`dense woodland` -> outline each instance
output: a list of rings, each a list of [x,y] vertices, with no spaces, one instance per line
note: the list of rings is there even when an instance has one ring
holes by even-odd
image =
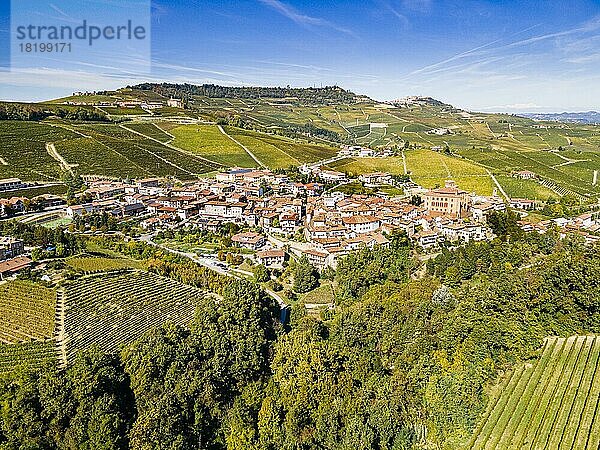
[[[97,244],[146,261],[150,270],[217,293],[200,300],[195,319],[187,330],[169,324],[148,333],[118,354],[108,355],[92,350],[82,354],[68,369],[47,368],[40,371],[16,370],[0,380],[0,448],[9,449],[327,449],[357,449],[458,448],[468,439],[487,403],[487,389],[516,362],[537,357],[544,336],[600,332],[600,247],[585,247],[577,238],[517,233],[510,214],[494,218],[500,237],[491,243],[476,243],[445,251],[425,264],[418,262],[405,236],[394,235],[389,249],[363,250],[343,260],[337,271],[323,276],[334,277],[339,288],[336,306],[319,320],[306,315],[302,307],[295,308],[288,329],[277,323],[278,311],[270,298],[254,282],[225,280],[215,274],[211,282],[197,265],[169,258],[141,243],[108,241]],[[313,272],[300,262],[303,283],[311,283]],[[49,238],[23,229],[20,234],[44,242]]]
[[[357,98],[356,94],[337,86],[299,88],[283,87],[232,87],[209,84],[197,85],[190,84],[154,83],[143,83],[129,88],[144,90],[150,90],[165,97],[172,97],[189,99],[195,96],[203,96],[211,98],[240,98],[245,99],[274,98],[296,98],[304,104],[335,104],[354,103]]]

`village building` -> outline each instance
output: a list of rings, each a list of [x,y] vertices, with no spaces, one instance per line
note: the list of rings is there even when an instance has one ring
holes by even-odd
[[[283,266],[285,259],[285,254],[284,250],[274,249],[273,250],[257,251],[256,256],[258,263],[263,265],[268,268],[275,268],[279,269],[283,268]]]
[[[469,209],[469,196],[467,192],[456,187],[454,181],[448,180],[445,187],[431,190],[423,195],[424,205],[425,209],[433,213],[438,213],[446,215],[450,215],[458,218],[466,215]]]
[[[525,210],[534,210],[536,204],[534,200],[518,198],[511,198],[510,201],[510,207],[514,209]]]
[[[20,255],[24,253],[24,244],[23,240],[19,239],[9,236],[0,236],[0,260],[9,258],[13,258]]]
[[[342,222],[348,229],[354,233],[358,234],[367,233],[373,232],[379,229],[381,223],[379,219],[373,216],[369,215],[355,215],[357,216],[343,217]]]
[[[528,170],[524,170],[520,171],[515,171],[511,173],[514,178],[518,178],[524,180],[534,179],[538,177],[535,173]]]
[[[266,240],[264,236],[260,234],[253,232],[246,232],[234,235],[231,239],[234,246],[245,248],[253,250],[257,250],[265,244]]]
[[[392,180],[391,174],[383,172],[375,172],[373,173],[364,174],[359,176],[359,180],[367,186],[367,187],[372,186],[378,186],[387,184],[391,184]]]

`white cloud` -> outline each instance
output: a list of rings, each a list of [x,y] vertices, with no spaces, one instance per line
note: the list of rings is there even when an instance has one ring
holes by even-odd
[[[288,18],[299,25],[326,27],[350,35],[355,35],[352,31],[346,28],[341,27],[323,18],[311,16],[305,14],[299,11],[292,6],[282,2],[279,0],[258,0],[262,3],[274,9],[282,15]]]

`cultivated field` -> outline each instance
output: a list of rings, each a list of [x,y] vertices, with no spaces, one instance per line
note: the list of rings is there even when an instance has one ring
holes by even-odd
[[[257,164],[244,149],[222,133],[216,125],[197,125],[184,125],[171,129],[170,132],[175,138],[172,144],[177,147],[193,152],[205,158],[227,166],[255,167]]]
[[[65,170],[72,170],[84,175],[89,174],[122,177],[173,176],[183,180],[195,178],[200,174],[214,170],[218,165],[162,144],[169,136],[153,125],[145,123],[143,130],[159,142],[150,139],[114,124],[87,124],[62,122],[48,123],[13,121],[1,121],[0,126],[0,178],[18,177],[26,181],[58,181]],[[46,144],[53,144],[56,154],[51,154]],[[64,166],[57,156],[67,163],[68,167]]]
[[[536,363],[517,366],[498,389],[498,394],[490,400],[489,408],[482,422],[476,430],[469,447],[473,449],[508,449],[506,448],[596,450],[600,447],[600,372],[599,367],[600,337],[590,336],[576,336],[567,338],[550,337],[546,339],[541,357]]]
[[[0,343],[13,343],[47,339],[51,337],[54,329],[54,323],[56,299],[56,290],[26,281],[10,281],[0,285]]]
[[[0,374],[12,371],[19,365],[24,365],[31,368],[38,368],[46,364],[56,363],[56,353],[54,341],[49,340],[42,342],[29,342],[14,344],[4,344],[0,343]]]
[[[251,151],[262,162],[269,167],[274,168],[286,168],[290,166],[295,166],[332,157],[337,153],[337,149],[330,146],[313,144],[278,136],[271,135],[248,130],[244,130],[231,127],[227,127],[227,132]]]
[[[306,106],[293,101],[277,102],[264,99],[233,100],[198,97],[194,106],[200,114],[223,112],[240,115],[243,119],[267,130],[284,129],[291,124],[309,124],[339,133],[340,137],[355,143],[375,147],[402,146],[407,142],[422,149],[449,146],[452,151],[484,166],[497,175],[509,176],[512,170],[531,170],[548,180],[570,191],[592,196],[600,194],[600,184],[592,186],[594,170],[600,170],[600,128],[596,126],[542,122],[510,115],[469,113],[444,106],[416,106],[399,108],[367,102],[348,105]],[[468,191],[478,188],[491,193],[492,186],[489,180],[478,179],[481,174],[476,173],[475,177],[469,174],[462,183]],[[437,128],[449,129],[449,134],[439,135],[429,132]],[[371,123],[387,124],[382,128],[370,127]],[[418,160],[418,165],[427,164],[429,159]],[[439,173],[437,180],[433,180],[434,185],[438,183],[444,173]],[[426,158],[427,153],[415,154]],[[542,197],[548,192],[540,192]]]
[[[415,182],[427,188],[431,188],[444,185],[445,180],[451,179],[457,182],[459,187],[470,192],[474,191],[483,195],[488,195],[492,194],[494,187],[492,180],[484,168],[465,159],[449,156],[429,150],[421,149],[419,150],[408,150],[404,152],[407,172]],[[401,156],[381,158],[349,158],[337,161],[330,166],[336,170],[347,172],[355,175],[378,171],[388,172],[394,174],[404,174],[404,162]]]
[[[85,277],[69,284],[65,287],[64,296],[66,308],[65,325],[65,342],[67,359],[72,358],[78,350],[86,349],[95,342],[103,351],[114,351],[119,349],[121,345],[130,343],[152,327],[159,326],[168,321],[185,326],[193,317],[196,300],[204,295],[202,291],[153,274],[138,271],[122,274],[104,274]]]
[[[118,258],[92,257],[79,256],[66,259],[65,262],[69,267],[77,271],[85,273],[91,273],[107,271],[120,270],[132,268],[141,268],[141,263],[132,259]]]

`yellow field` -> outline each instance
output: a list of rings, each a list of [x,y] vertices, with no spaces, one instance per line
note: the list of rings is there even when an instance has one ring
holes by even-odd
[[[445,180],[451,179],[455,181],[459,187],[470,192],[473,191],[481,195],[492,195],[494,187],[493,182],[484,168],[463,159],[428,150],[410,150],[405,152],[407,167],[412,179],[417,183],[427,188],[431,188],[444,185]]]
[[[256,163],[248,154],[245,150],[226,136],[222,134],[216,125],[184,125],[173,128],[169,132],[176,137],[171,144],[179,148],[193,152],[207,159],[229,166],[255,167]]]

